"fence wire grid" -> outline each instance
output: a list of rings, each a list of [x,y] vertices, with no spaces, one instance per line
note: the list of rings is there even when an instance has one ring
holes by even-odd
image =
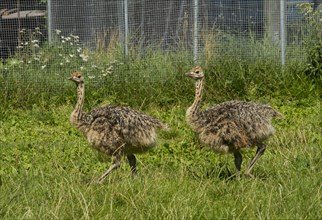
[[[256,60],[263,57],[283,63],[296,59],[303,60],[305,56],[303,45],[303,40],[305,36],[305,25],[303,16],[297,6],[302,3],[311,3],[316,10],[322,1],[304,0],[171,0],[98,0],[94,1],[80,0],[40,0],[12,1],[6,0],[0,2],[0,57],[5,64],[8,60],[12,62],[12,58],[22,54],[20,48],[27,47],[23,37],[24,33],[32,33],[28,39],[30,44],[39,47],[47,42],[54,42],[58,35],[68,41],[70,36],[74,37],[73,42],[83,48],[94,50],[108,47],[115,40],[120,44],[125,56],[129,53],[129,48],[138,47],[143,51],[147,48],[155,48],[169,52],[173,52],[184,49],[190,52],[196,64],[205,58],[203,52],[210,38],[214,42],[211,49],[218,55],[231,56]],[[4,63],[0,70],[4,71]]]

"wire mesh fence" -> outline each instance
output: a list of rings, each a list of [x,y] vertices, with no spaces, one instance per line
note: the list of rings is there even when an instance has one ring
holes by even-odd
[[[116,46],[125,57],[134,50],[144,56],[147,50],[172,52],[186,51],[197,64],[208,58],[207,54],[253,60],[260,59],[271,59],[277,62],[284,63],[296,59],[301,60],[306,59],[302,43],[306,33],[304,18],[297,5],[303,3],[311,3],[314,10],[318,10],[318,6],[322,1],[304,0],[163,0],[98,0],[94,1],[76,0],[29,0],[23,1],[17,0],[15,1],[1,1],[0,6],[0,29],[0,55],[3,62],[0,67],[3,74],[8,74],[8,63],[17,66],[27,64],[32,64],[35,60],[29,59],[43,60],[39,68],[45,71],[50,66],[58,71],[64,70],[62,63],[73,63],[77,57],[86,62],[88,58],[84,50],[106,50]],[[47,46],[46,50],[38,49],[45,45],[57,45],[58,41],[58,47],[54,49]],[[62,44],[69,44],[68,51],[62,48]],[[94,60],[92,65],[96,65]]]
[[[90,47],[105,46],[110,43],[111,37],[118,35],[126,53],[129,46],[138,45],[143,47],[154,46],[168,50],[176,50],[183,46],[188,49],[202,50],[207,41],[206,35],[211,33],[216,40],[216,48],[222,51],[227,51],[229,44],[234,43],[233,48],[228,48],[234,56],[239,55],[245,57],[244,53],[252,51],[243,47],[247,43],[251,46],[253,42],[266,40],[273,45],[270,54],[274,54],[274,58],[281,58],[282,43],[286,45],[296,44],[301,47],[303,36],[303,18],[297,6],[298,4],[311,1],[288,0],[283,1],[269,0],[264,1],[254,0],[243,1],[221,0],[169,0],[165,1],[143,0],[76,1],[50,0],[51,11],[49,19],[51,30],[61,30],[64,35],[72,33],[80,37]],[[293,54],[290,48],[289,58],[301,57],[301,54]],[[259,56],[254,52],[255,57]],[[251,56],[251,53],[246,56]]]

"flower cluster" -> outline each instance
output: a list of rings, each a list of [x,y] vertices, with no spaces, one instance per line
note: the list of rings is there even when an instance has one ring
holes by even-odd
[[[21,29],[19,32],[19,40],[17,48],[19,52],[25,52],[23,53],[30,52],[36,52],[40,47],[40,42],[39,40],[42,35],[42,34],[39,28],[34,28],[36,29],[32,31],[28,31],[25,29]]]
[[[88,78],[91,79],[99,78],[100,79],[104,78],[112,74],[116,67],[120,65],[123,65],[123,63],[116,61],[118,60],[114,60],[106,64],[99,64],[101,65],[92,64],[90,68],[90,72],[94,73],[98,73],[97,77],[94,75],[89,75]],[[84,68],[81,68],[81,70],[84,70]]]
[[[60,30],[56,30],[56,42],[54,42],[58,45],[59,53],[59,57],[61,58],[59,64],[60,66],[69,65],[74,64],[72,65],[77,65],[82,63],[83,62],[88,62],[88,55],[83,49],[80,43],[80,37],[72,34],[70,34],[67,36],[62,35]]]
[[[78,70],[91,74],[85,74],[90,79],[102,79],[112,74],[115,69],[115,67],[123,64],[116,60],[110,61],[92,51],[92,50],[86,48],[81,44],[79,36],[72,34],[66,36],[59,30],[55,30],[54,34],[53,41],[49,43],[41,44],[41,40],[42,34],[38,28],[37,28],[31,32],[24,29],[20,30],[21,41],[17,47],[18,51],[17,56],[11,59],[13,61],[7,63],[11,66],[15,66],[21,68],[37,68],[41,70],[49,71],[52,69],[57,70],[57,69],[69,71]],[[64,73],[66,71],[56,71]]]

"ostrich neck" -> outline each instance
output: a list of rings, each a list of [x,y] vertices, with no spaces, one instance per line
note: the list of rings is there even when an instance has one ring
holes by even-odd
[[[85,88],[84,83],[80,83],[78,84],[77,85],[77,102],[74,110],[71,116],[71,123],[75,125],[77,125],[81,118],[83,114],[82,110],[83,108],[85,92]]]
[[[199,80],[197,80],[196,85],[195,98],[193,104],[188,108],[187,112],[187,116],[194,117],[196,116],[199,111],[199,109],[202,97],[203,81],[205,80],[201,79]]]

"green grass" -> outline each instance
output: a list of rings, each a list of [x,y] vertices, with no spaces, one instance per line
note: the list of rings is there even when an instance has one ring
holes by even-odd
[[[289,102],[281,105],[278,100],[272,99],[271,103],[283,112],[287,119],[274,122],[278,133],[269,141],[267,150],[254,169],[255,179],[243,177],[240,181],[230,177],[230,173],[234,173],[233,157],[229,155],[218,155],[204,148],[200,149],[196,138],[184,122],[185,106],[175,106],[165,109],[150,108],[145,111],[162,119],[172,127],[170,132],[160,134],[159,147],[147,154],[138,155],[139,176],[133,178],[130,174],[129,166],[124,162],[119,170],[115,171],[102,185],[94,182],[105,170],[111,161],[90,148],[85,139],[69,125],[68,118],[73,108],[72,104],[67,104],[45,108],[37,106],[27,110],[20,109],[16,110],[10,109],[2,115],[0,123],[0,144],[1,148],[0,157],[0,219],[177,219],[230,219],[234,218],[249,219],[319,219],[322,213],[321,188],[321,142],[322,144],[320,117],[320,103],[316,101]],[[245,151],[244,169],[254,154],[254,150]]]
[[[191,54],[184,50],[170,53],[151,49],[144,52],[131,48],[129,57],[125,60],[117,44],[105,51],[87,51],[61,46],[45,46],[35,53],[27,54],[23,63],[17,57],[0,64],[0,219],[320,219],[322,215],[321,170],[322,158],[321,78],[312,79],[305,74],[306,65],[303,61],[289,62],[283,67],[276,60],[272,59],[274,50],[267,42],[252,44],[254,48],[264,47],[265,54],[250,60],[217,55],[215,41],[206,45],[201,64],[205,71],[206,81],[203,102],[203,108],[222,101],[234,99],[248,100],[270,104],[285,115],[285,119],[273,121],[277,132],[268,142],[268,149],[254,168],[255,179],[244,177],[237,181],[232,175],[235,171],[232,155],[220,155],[200,146],[196,137],[185,123],[185,111],[194,98],[194,83],[183,75],[193,66]],[[85,110],[105,104],[127,105],[155,116],[168,123],[171,128],[169,132],[160,132],[159,147],[146,154],[137,155],[139,175],[133,179],[125,160],[120,169],[110,175],[103,184],[96,183],[97,178],[105,171],[111,162],[109,158],[99,154],[88,146],[86,141],[69,123],[69,117],[75,102],[75,85],[67,80],[71,72],[80,70],[84,73],[86,81],[86,93]],[[243,170],[255,153],[255,149],[243,152],[244,157]],[[81,60],[79,54],[88,55],[88,61]]]

